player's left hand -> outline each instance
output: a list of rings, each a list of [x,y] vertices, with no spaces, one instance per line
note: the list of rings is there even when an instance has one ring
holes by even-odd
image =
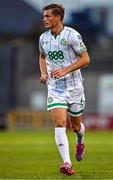
[[[63,69],[58,69],[54,70],[51,72],[51,76],[55,78],[59,78],[66,75],[67,73],[67,72],[65,68]]]

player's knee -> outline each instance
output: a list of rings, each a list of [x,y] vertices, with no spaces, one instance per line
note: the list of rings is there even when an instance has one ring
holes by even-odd
[[[79,132],[80,130],[80,124],[75,124],[73,125],[72,126],[72,130],[75,132]]]
[[[55,123],[55,126],[58,127],[66,127],[66,122],[64,121],[59,121]]]

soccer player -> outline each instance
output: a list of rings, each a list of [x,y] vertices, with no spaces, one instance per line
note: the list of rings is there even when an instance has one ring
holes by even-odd
[[[82,75],[81,74],[80,69],[88,65],[90,61],[86,46],[83,42],[81,35],[77,31],[70,27],[64,26],[63,21],[65,10],[63,6],[59,4],[51,4],[43,7],[43,20],[45,28],[47,28],[47,31],[43,33],[40,37],[39,41],[39,45],[40,55],[39,60],[41,75],[40,81],[47,84],[48,89],[47,110],[51,110],[51,113],[55,128],[55,140],[59,151],[63,160],[63,164],[60,167],[60,172],[68,175],[72,175],[76,171],[72,167],[69,150],[69,146],[68,139],[66,133],[66,128],[67,112],[68,112],[72,129],[76,137],[76,148],[75,146],[76,151],[75,156],[78,161],[82,160],[84,155],[84,136],[85,128],[82,122],[82,115],[85,105],[85,100]]]

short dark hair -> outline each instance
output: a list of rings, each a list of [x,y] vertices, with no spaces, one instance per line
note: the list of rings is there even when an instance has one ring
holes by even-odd
[[[55,16],[59,15],[61,17],[61,21],[63,21],[65,10],[64,6],[61,4],[50,4],[46,6],[42,9],[44,11],[50,9],[52,10],[52,14]]]

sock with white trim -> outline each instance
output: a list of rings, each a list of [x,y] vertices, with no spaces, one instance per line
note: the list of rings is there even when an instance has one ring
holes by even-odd
[[[59,151],[64,162],[68,162],[70,165],[71,163],[69,151],[69,146],[68,139],[66,133],[66,128],[64,127],[56,127],[55,130],[55,140]]]
[[[81,127],[80,131],[76,133],[76,144],[83,144],[84,143],[84,139],[85,127],[83,123],[81,123]]]

